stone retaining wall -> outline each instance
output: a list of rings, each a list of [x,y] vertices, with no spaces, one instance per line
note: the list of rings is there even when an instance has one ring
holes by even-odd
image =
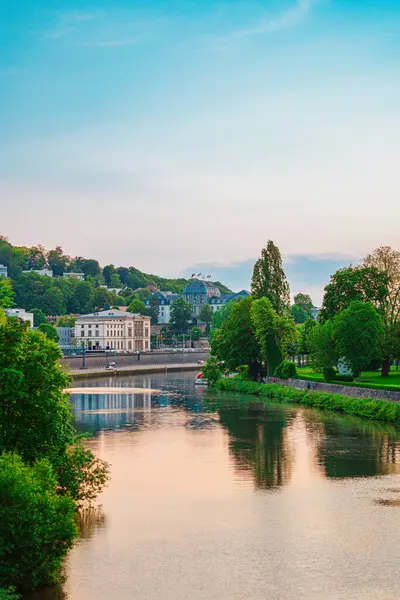
[[[400,391],[394,391],[379,389],[375,389],[360,387],[356,387],[345,385],[322,382],[313,382],[304,380],[296,379],[282,380],[284,379],[275,378],[275,382],[280,385],[288,386],[303,390],[307,389],[307,385],[310,384],[313,391],[326,392],[324,393],[338,394],[349,397],[360,398],[366,398],[376,400],[384,400],[396,402],[400,402]],[[267,378],[267,383],[273,383],[273,378]]]

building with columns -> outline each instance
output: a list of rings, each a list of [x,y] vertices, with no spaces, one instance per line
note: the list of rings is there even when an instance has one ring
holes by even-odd
[[[84,315],[78,317],[75,324],[75,339],[77,347],[83,345],[88,349],[92,349],[132,351],[141,351],[150,350],[150,317],[130,313],[114,309],[100,311],[95,313]]]

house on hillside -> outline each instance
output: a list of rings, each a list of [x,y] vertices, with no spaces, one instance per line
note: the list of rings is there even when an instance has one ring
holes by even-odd
[[[156,291],[152,297],[156,296],[158,300],[159,305],[159,309],[158,324],[163,325],[169,324],[170,320],[170,315],[172,304],[178,299],[182,298],[182,296],[178,294],[175,294],[169,291]],[[146,307],[150,309],[151,303],[151,299],[146,299],[145,302]]]

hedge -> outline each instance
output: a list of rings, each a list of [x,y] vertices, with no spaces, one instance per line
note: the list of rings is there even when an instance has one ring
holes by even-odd
[[[367,419],[388,422],[396,424],[400,424],[400,404],[395,402],[380,400],[372,400],[361,398],[353,398],[337,394],[322,393],[313,391],[304,390],[273,384],[262,384],[235,379],[229,379],[227,378],[218,380],[216,387],[220,390],[238,392],[244,394],[250,394],[260,396],[267,401],[268,399],[292,403],[298,403],[310,407],[314,407],[359,416]]]

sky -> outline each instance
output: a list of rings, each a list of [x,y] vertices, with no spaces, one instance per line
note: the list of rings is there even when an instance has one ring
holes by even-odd
[[[19,245],[41,244],[49,248],[60,244],[68,254],[97,258],[103,264],[132,265],[147,272],[168,276],[187,276],[199,269],[237,289],[248,288],[252,266],[269,238],[281,248],[293,292],[310,292],[318,303],[331,273],[385,243],[400,248],[400,2],[394,0],[88,0],[3,0],[0,6],[0,233]]]

